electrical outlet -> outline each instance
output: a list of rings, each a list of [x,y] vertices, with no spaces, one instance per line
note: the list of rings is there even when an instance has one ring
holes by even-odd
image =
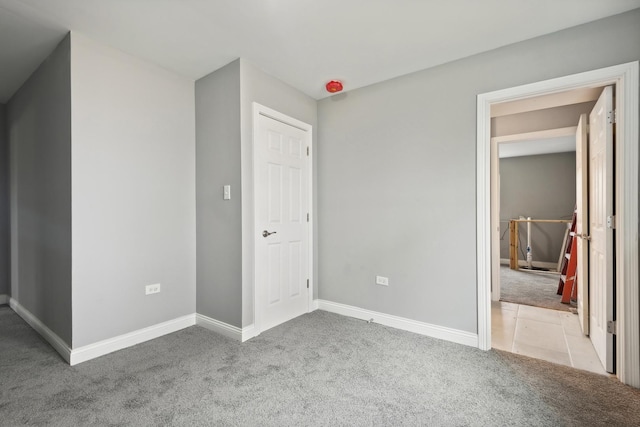
[[[388,277],[380,276],[376,276],[376,284],[385,286],[389,286],[389,281]]]
[[[145,292],[147,296],[148,295],[158,293],[161,291],[161,287],[160,283],[156,283],[158,284],[147,285],[145,288]]]

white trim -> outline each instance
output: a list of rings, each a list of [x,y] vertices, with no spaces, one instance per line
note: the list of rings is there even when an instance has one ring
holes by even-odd
[[[338,314],[368,321],[372,320],[375,323],[431,337],[469,346],[478,347],[478,336],[473,333],[440,326],[382,313],[338,303],[328,301],[317,299],[318,309]]]
[[[194,325],[196,322],[194,313],[171,320],[167,321],[141,329],[74,349],[72,348],[69,363],[72,366],[113,352],[169,334]]]
[[[500,257],[500,247],[501,225],[499,215],[500,210],[501,196],[499,169],[499,148],[496,138],[491,138],[490,144],[491,168],[491,176],[490,180],[491,184],[491,206],[490,210],[491,214],[491,225],[493,232],[489,234],[491,238],[491,256],[493,260]],[[491,292],[491,301],[499,301],[501,294],[501,284],[500,265],[494,262],[490,267],[490,276],[494,279],[490,282]]]
[[[524,141],[535,140],[550,139],[567,136],[575,136],[577,126],[571,126],[569,127],[557,128],[553,129],[531,132],[507,135],[491,138],[492,142],[499,144],[515,143]]]
[[[558,262],[554,262],[532,261],[533,268],[534,267],[544,268],[549,270],[549,272],[557,272]],[[500,265],[510,265],[510,259],[500,258]],[[520,266],[527,266],[528,264],[526,260],[518,260]]]
[[[623,383],[640,388],[640,311],[638,233],[638,163],[639,153],[638,149],[639,139],[639,62],[628,64],[621,73],[616,88],[616,113],[617,117],[616,136],[616,195],[616,266],[617,324],[617,361],[618,376]]]
[[[251,325],[242,328],[241,335],[241,341],[244,342],[258,335],[256,332],[256,329],[254,324],[249,324]]]
[[[618,338],[617,349],[617,374],[621,382],[640,388],[640,306],[638,284],[638,106],[639,79],[638,61],[479,95],[477,101],[477,262],[478,328],[479,348],[486,350],[491,349],[491,225],[491,142],[490,127],[491,105],[502,102],[528,98],[580,88],[616,84],[617,135],[616,166],[616,213],[617,217],[616,242],[616,280]]]
[[[196,314],[196,325],[200,326],[218,333],[220,334],[238,341],[242,341],[242,329],[240,328],[212,318],[206,316],[201,314]]]
[[[196,325],[200,326],[240,342],[244,342],[256,336],[254,324],[248,326],[243,328],[240,328],[212,318],[200,314],[196,314]]]
[[[0,294],[0,305],[4,305],[9,304],[10,298],[8,295],[4,294]]]
[[[311,306],[311,310],[309,311],[314,311],[319,309],[319,301],[318,299],[314,299],[312,302]]]
[[[60,355],[67,363],[70,363],[71,357],[71,350],[67,343],[45,325],[36,317],[32,313],[22,306],[15,299],[10,298],[9,303],[11,308],[30,326],[48,342]]]
[[[478,325],[478,348],[482,350],[491,350],[491,279],[492,273],[491,252],[492,248],[491,235],[491,209],[492,205],[491,194],[492,184],[491,175],[491,127],[490,123],[491,109],[491,103],[486,98],[486,93],[477,96],[477,162],[476,166],[477,176],[476,202],[477,206],[477,222],[476,226],[477,232],[476,246],[477,264],[477,303]]]
[[[242,342],[261,333],[261,316],[255,277],[255,222],[257,205],[255,201],[255,181],[256,177],[255,152],[255,137],[258,133],[259,117],[261,115],[297,128],[307,133],[307,143],[309,148],[308,187],[308,208],[310,216],[308,224],[308,276],[309,282],[307,312],[312,312],[314,283],[313,276],[314,266],[313,262],[314,258],[314,241],[313,228],[314,224],[313,207],[313,129],[311,125],[286,115],[253,101],[252,127],[251,152],[252,177],[251,184],[251,198],[252,208],[249,212],[251,228],[247,234],[254,237],[242,241],[250,246],[246,253],[250,254],[251,270],[251,284],[253,292],[253,323],[247,333],[242,333]],[[246,189],[243,184],[243,193]]]
[[[11,308],[37,332],[60,354],[64,360],[72,366],[146,341],[195,325],[195,315],[191,314],[135,331],[74,349],[70,348],[67,344],[36,317],[11,297],[10,302]]]

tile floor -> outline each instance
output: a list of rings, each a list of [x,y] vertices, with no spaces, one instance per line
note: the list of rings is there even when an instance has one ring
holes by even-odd
[[[492,347],[498,349],[573,367],[605,375],[609,375],[602,366],[589,338],[582,334],[577,314],[499,301],[492,303]]]

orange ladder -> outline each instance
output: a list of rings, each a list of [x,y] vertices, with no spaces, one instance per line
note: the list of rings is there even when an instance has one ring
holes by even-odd
[[[557,294],[562,295],[561,302],[566,304],[570,303],[571,299],[576,299],[577,295],[577,250],[576,229],[577,210],[574,210],[570,231],[565,250],[565,257],[562,263],[561,274],[558,286]]]

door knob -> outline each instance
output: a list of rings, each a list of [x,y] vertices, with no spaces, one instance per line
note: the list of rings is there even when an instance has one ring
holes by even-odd
[[[276,234],[277,232],[273,231],[275,232],[269,232],[266,230],[264,230],[262,234],[265,238],[272,234]]]

